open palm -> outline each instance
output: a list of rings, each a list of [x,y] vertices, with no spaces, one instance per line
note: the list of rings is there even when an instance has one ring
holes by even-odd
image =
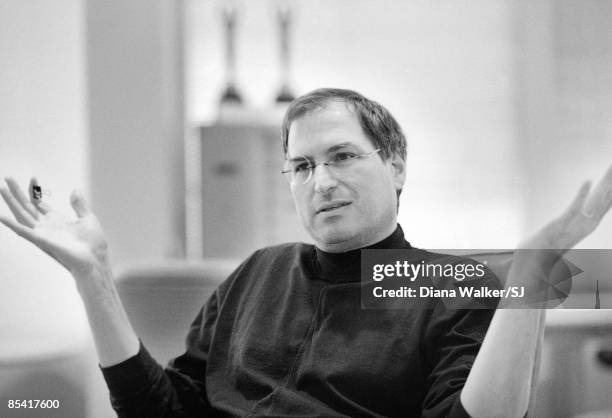
[[[607,171],[595,187],[591,189],[591,183],[587,182],[583,184],[574,200],[562,215],[553,220],[531,237],[521,243],[515,253],[507,284],[525,286],[541,301],[551,301],[553,306],[568,294],[571,287],[571,278],[572,274],[570,270],[557,270],[561,256],[594,231],[612,206],[612,165]],[[562,293],[557,292],[562,289]]]
[[[0,193],[16,219],[0,217],[0,221],[16,233],[34,244],[43,251],[55,259],[73,274],[83,274],[102,265],[107,259],[107,246],[105,237],[97,218],[89,210],[82,195],[74,191],[71,196],[71,204],[77,217],[72,217],[54,210],[50,206],[39,199],[27,198],[15,180],[7,177],[6,181],[8,188],[0,188]],[[30,197],[32,188],[37,182],[33,178],[30,183]]]
[[[534,237],[532,245],[541,245],[545,248],[552,248],[566,251],[572,248],[579,242],[595,230],[612,206],[612,167],[611,165],[595,187],[591,191],[591,185],[588,181],[582,186],[573,202],[561,216],[548,224]]]

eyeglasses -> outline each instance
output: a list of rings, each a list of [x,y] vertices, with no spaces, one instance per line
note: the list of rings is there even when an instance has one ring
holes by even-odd
[[[379,152],[380,148],[363,154],[356,154],[352,152],[343,150],[332,153],[327,161],[317,163],[311,161],[305,157],[301,159],[286,161],[285,165],[285,169],[281,172],[291,185],[298,184],[305,184],[310,180],[316,167],[320,165],[326,165],[335,175],[341,175],[348,169],[355,164],[358,160],[367,158]]]

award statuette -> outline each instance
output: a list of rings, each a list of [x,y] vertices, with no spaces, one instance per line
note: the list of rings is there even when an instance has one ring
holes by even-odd
[[[225,30],[225,54],[227,77],[225,90],[221,99],[221,104],[242,104],[242,98],[236,86],[236,61],[235,38],[235,31],[237,16],[236,7],[227,5],[223,9],[223,18]]]
[[[281,87],[276,99],[276,103],[286,103],[290,102],[295,98],[289,86],[290,70],[290,47],[289,32],[291,20],[291,11],[289,5],[285,4],[280,4],[277,8],[277,20],[279,25],[280,45],[281,82]]]

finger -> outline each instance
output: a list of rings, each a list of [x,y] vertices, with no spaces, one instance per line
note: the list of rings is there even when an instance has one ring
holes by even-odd
[[[592,185],[592,181],[587,181],[583,183],[574,199],[565,213],[571,214],[575,214],[579,213],[583,210],[584,204],[588,197]]]
[[[57,261],[61,263],[61,262],[49,249],[49,243],[36,234],[33,229],[24,226],[10,219],[4,217],[0,217],[0,223],[5,225],[14,232],[18,235],[34,244],[35,245],[44,252]]]
[[[18,235],[24,238],[37,245],[38,245],[39,239],[32,229],[22,225],[8,218],[4,217],[0,217],[0,222],[6,226]]]
[[[583,183],[570,205],[563,213],[558,219],[563,225],[568,225],[580,214],[588,216],[582,212],[585,200],[587,199],[591,186],[591,181],[586,181],[588,182]]]
[[[588,217],[592,218],[598,223],[612,206],[612,166],[610,166],[605,174],[594,189],[584,205],[582,212]]]
[[[578,192],[569,206],[560,216],[549,223],[542,229],[541,234],[545,241],[545,248],[553,248],[561,250],[565,250],[571,248],[588,234],[596,224],[589,219],[584,219],[589,217],[581,212],[589,193],[592,182],[588,181],[583,183]]]
[[[15,217],[17,221],[23,225],[33,228],[35,224],[35,220],[17,201],[7,188],[0,188],[0,194],[3,198],[11,211]]]
[[[39,212],[43,214],[47,214],[51,209],[49,205],[45,203],[42,199],[38,199],[34,198],[34,194],[33,187],[39,185],[37,179],[33,176],[30,181],[29,188],[28,188],[30,196],[30,200]]]
[[[34,219],[38,219],[38,213],[36,209],[32,203],[30,203],[16,181],[11,177],[5,179],[6,182],[11,192],[17,201]]]
[[[89,209],[84,197],[80,191],[74,190],[71,195],[70,201],[73,208],[77,216],[81,218],[89,214]]]

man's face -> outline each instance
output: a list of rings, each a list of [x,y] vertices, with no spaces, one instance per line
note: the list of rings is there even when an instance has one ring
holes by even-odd
[[[393,232],[396,226],[397,197],[396,192],[404,183],[405,163],[398,155],[384,162],[377,152],[367,157],[354,160],[349,166],[340,170],[319,164],[306,184],[291,184],[291,190],[298,213],[305,227],[320,249],[331,252],[341,252],[366,246],[382,240]],[[359,155],[375,151],[375,146],[363,131],[356,115],[345,103],[332,101],[326,104],[323,108],[312,111],[291,123],[289,132],[287,159],[306,157],[309,161],[317,163],[343,158],[342,152],[348,155]]]

